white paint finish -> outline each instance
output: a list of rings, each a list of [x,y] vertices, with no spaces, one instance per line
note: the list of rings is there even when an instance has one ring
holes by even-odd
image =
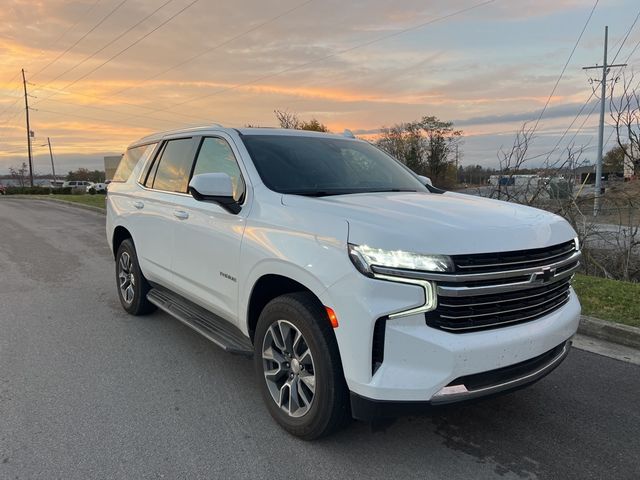
[[[562,218],[543,211],[512,204],[459,194],[403,193],[377,193],[313,198],[275,193],[264,186],[237,131],[208,126],[193,134],[227,138],[238,160],[246,184],[247,196],[240,213],[235,216],[212,202],[198,202],[189,195],[146,190],[134,180],[110,186],[107,221],[108,237],[119,224],[132,231],[145,275],[233,322],[247,334],[247,310],[253,286],[265,275],[280,275],[299,282],[336,311],[340,325],[335,331],[347,383],[352,391],[373,398],[391,400],[426,400],[455,377],[510,365],[539,355],[571,337],[577,329],[580,308],[574,293],[566,306],[540,319],[519,325],[473,333],[453,334],[427,327],[421,315],[388,320],[385,347],[385,361],[375,375],[371,376],[371,351],[373,330],[376,318],[423,304],[425,294],[420,287],[364,277],[354,268],[347,255],[347,242],[365,244],[378,248],[430,254],[480,253],[545,247],[571,240],[576,234]],[[244,135],[263,133],[282,135],[315,136],[322,134],[259,129],[240,131]],[[143,166],[138,165],[131,176],[137,179]],[[132,202],[144,202],[144,208],[135,208]],[[173,213],[184,212],[179,219]],[[185,133],[171,132],[172,137]]]

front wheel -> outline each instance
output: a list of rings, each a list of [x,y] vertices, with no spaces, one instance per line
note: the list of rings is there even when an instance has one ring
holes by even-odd
[[[271,415],[285,430],[305,440],[315,439],[335,431],[349,419],[348,391],[343,375],[337,344],[324,308],[311,293],[299,292],[277,297],[266,306],[259,317],[254,340],[255,367],[264,400]]]
[[[116,256],[116,279],[119,298],[124,310],[133,315],[142,315],[154,311],[156,307],[148,301],[147,294],[151,288],[140,269],[135,248],[131,239],[125,239],[119,246]]]

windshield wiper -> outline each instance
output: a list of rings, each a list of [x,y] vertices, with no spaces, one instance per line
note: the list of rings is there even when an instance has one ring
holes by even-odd
[[[374,193],[393,192],[415,192],[418,190],[412,189],[407,189],[392,188],[388,189],[384,189],[368,190],[362,193]]]
[[[299,191],[286,191],[281,193],[291,195],[295,195],[315,197],[319,197],[336,195],[340,195],[350,193],[354,193],[349,191],[337,191],[315,190],[303,190]]]
[[[289,191],[281,192],[285,194],[316,197],[353,194],[370,193],[397,192],[417,192],[413,189],[409,189],[390,188],[386,189],[368,189],[346,190],[309,190]]]

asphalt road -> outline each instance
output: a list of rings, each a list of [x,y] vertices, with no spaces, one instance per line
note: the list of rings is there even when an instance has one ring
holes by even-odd
[[[0,479],[310,478],[444,478],[452,480],[465,478],[636,479],[640,477],[640,367],[575,349],[554,373],[528,389],[468,406],[447,407],[422,417],[403,418],[385,427],[356,423],[333,437],[310,444],[291,437],[274,424],[260,398],[249,360],[226,354],[178,322],[159,312],[141,319],[125,315],[116,297],[113,262],[104,240],[104,215],[42,201],[0,198]]]

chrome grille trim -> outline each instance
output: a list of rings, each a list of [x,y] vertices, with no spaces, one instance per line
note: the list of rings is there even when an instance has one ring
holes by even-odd
[[[570,257],[557,262],[541,266],[510,270],[482,273],[456,274],[434,273],[399,269],[387,267],[373,266],[371,267],[374,273],[394,277],[409,278],[447,283],[460,283],[480,281],[488,281],[535,274],[540,273],[542,268],[558,269],[579,261],[581,254],[579,251],[575,251]]]
[[[449,304],[445,303],[448,299],[439,302],[439,306],[450,308],[471,307],[487,305],[491,305],[497,303],[497,302],[502,303],[526,300],[531,298],[535,298],[541,296],[547,295],[562,288],[566,286],[565,282],[555,282],[547,285],[551,285],[555,283],[558,283],[558,285],[552,289],[548,291],[534,294],[530,295],[520,296],[512,299],[508,299],[496,301],[484,302],[476,302],[460,304]]]
[[[467,287],[463,286],[455,286],[457,287],[437,285],[437,292],[438,296],[447,297],[462,297],[484,295],[509,292],[529,289],[542,284],[536,282],[536,277],[534,273],[527,281],[486,286]],[[579,260],[575,265],[564,271],[555,275],[547,284],[555,283],[569,277],[573,276],[580,266]]]

